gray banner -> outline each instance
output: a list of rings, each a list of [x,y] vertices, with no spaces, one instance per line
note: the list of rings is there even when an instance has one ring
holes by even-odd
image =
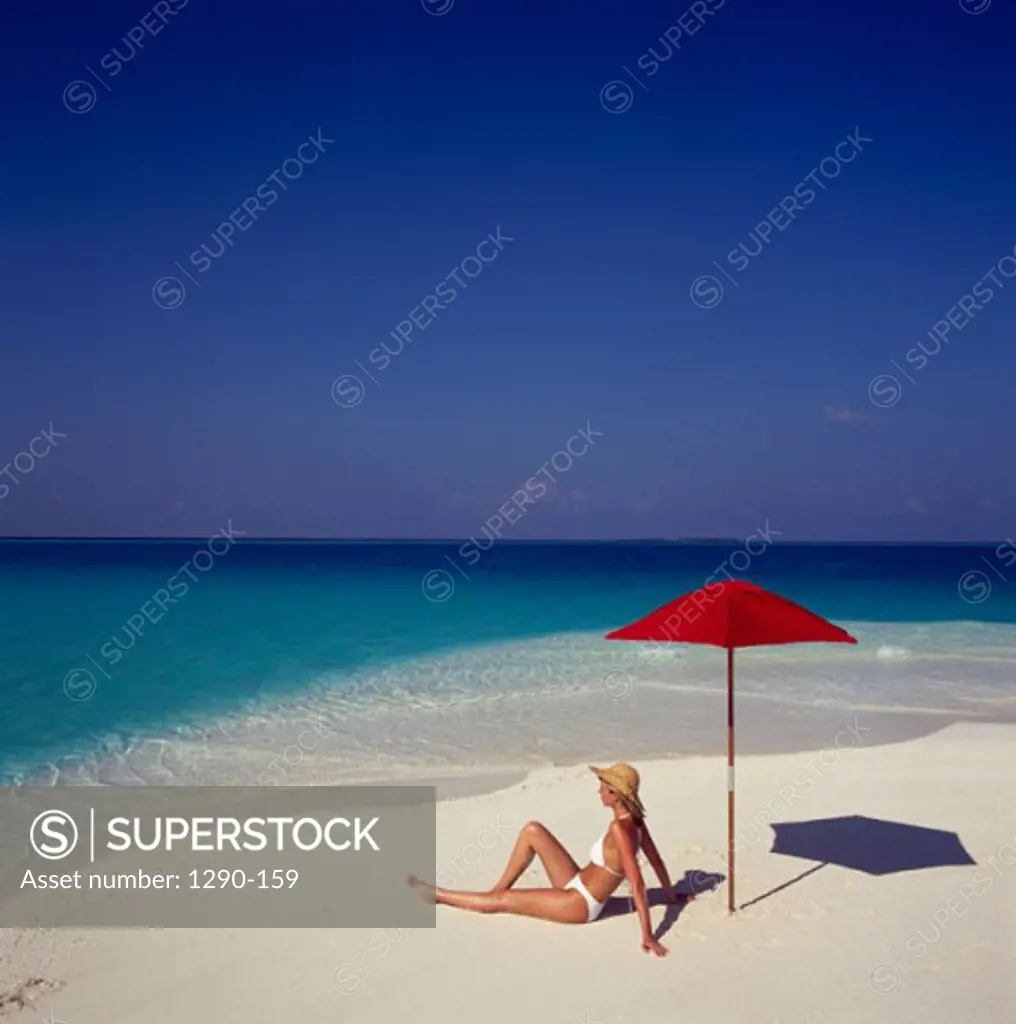
[[[24,787],[0,789],[0,927],[383,927],[434,928],[436,910],[406,885],[411,873],[432,881],[436,874],[436,791],[431,787]]]

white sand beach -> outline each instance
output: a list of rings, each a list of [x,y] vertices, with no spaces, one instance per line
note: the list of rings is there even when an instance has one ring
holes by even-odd
[[[659,960],[641,951],[636,917],[626,912],[580,927],[502,916],[479,916],[439,906],[436,930],[157,930],[4,932],[0,944],[0,1016],[81,1024],[170,1024],[233,1021],[255,1024],[330,1020],[379,1024],[456,1021],[663,1024],[667,1022],[789,1024],[915,1021],[984,1024],[1010,1018],[1016,1001],[1016,726],[957,723],[922,739],[875,747],[861,719],[850,716],[823,751],[738,758],[737,902],[746,908],[729,917],[724,884],[673,910],[662,938],[671,955]],[[534,772],[525,781],[497,792],[442,802],[438,809],[440,879],[463,888],[487,888],[497,878],[519,827],[532,818],[546,822],[580,861],[607,819],[585,766]],[[698,757],[638,764],[651,827],[673,877],[703,888],[709,872],[726,872],[725,758]],[[875,875],[830,864],[810,872],[815,862],[772,853],[773,833],[766,823],[810,820],[859,816],[956,833],[973,863]],[[877,830],[856,833],[874,840],[866,854],[878,862]],[[536,865],[522,885],[544,884]],[[657,904],[652,919],[659,926],[667,909]],[[602,764],[625,756],[607,751]]]

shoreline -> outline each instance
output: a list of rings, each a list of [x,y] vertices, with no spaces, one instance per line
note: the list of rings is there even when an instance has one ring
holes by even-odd
[[[827,727],[821,733],[833,741],[821,746],[810,743],[805,735],[800,735],[797,743],[787,743],[780,737],[772,735],[737,745],[736,756],[747,758],[800,755],[806,753],[820,754],[826,750],[837,749],[836,735],[853,727],[863,734],[864,746],[875,749],[903,744],[933,736],[955,725],[965,724],[988,728],[1016,728],[1016,720],[984,719],[974,716],[958,717],[944,711],[913,712],[909,709],[838,708],[844,715],[830,713],[821,720],[826,727],[838,722],[838,732],[830,734]],[[578,770],[589,763],[608,763],[626,758],[622,743],[613,755],[606,753],[543,765],[507,765],[494,768],[463,768],[461,773],[413,775],[399,774],[325,784],[349,785],[435,786],[439,804],[503,792],[525,783],[545,772]],[[698,750],[649,752],[637,760],[675,762],[726,756],[725,731],[712,742],[706,740]],[[859,718],[865,713],[864,722],[849,722],[853,715]]]
[[[158,738],[132,743],[129,758],[117,756],[94,763],[72,758],[43,767],[29,785],[59,786],[70,785],[435,785],[441,801],[509,787],[533,772],[583,763],[685,759],[726,754],[725,692],[645,685],[638,694],[611,702],[598,695],[567,694],[543,700],[540,709],[524,708],[529,717],[539,716],[547,734],[521,756],[510,748],[501,752],[487,748],[483,741],[512,728],[499,726],[512,707],[533,703],[527,694],[470,707],[470,720],[463,721],[460,710],[432,709],[392,713],[393,726],[382,720],[376,738],[362,743],[357,761],[351,761],[342,736],[325,723],[300,730],[313,718],[284,720],[283,727],[265,736],[196,739],[189,737]],[[884,705],[813,703],[749,691],[736,697],[736,748],[738,756],[791,754],[830,747],[840,731],[855,722],[871,746],[893,745],[933,734],[958,723],[1016,724],[1016,707],[1006,716],[995,705],[987,715],[973,707],[963,711],[937,708],[924,710]],[[423,717],[434,730],[423,746],[442,751],[444,763],[394,763],[398,759],[382,751],[397,729],[404,744],[413,743]],[[583,737],[555,737],[555,721],[570,722],[585,711]],[[164,780],[138,782],[157,767],[164,776],[166,762],[180,764],[179,774]],[[483,752],[478,756],[461,739],[466,734]],[[526,735],[536,735],[535,725],[526,725]],[[364,723],[354,722],[359,733]],[[248,766],[243,775],[237,765]]]
[[[624,760],[626,756],[620,743],[614,755],[607,753],[542,765],[463,768],[459,773],[413,775],[403,773],[322,784],[329,785],[378,785],[435,786],[438,802],[443,803],[499,793],[525,783],[545,772],[578,770],[588,763]],[[881,730],[876,734],[877,725],[856,723],[855,727],[862,733],[872,732],[864,737],[864,745],[873,748],[899,745],[934,735],[962,721],[977,725],[1007,727],[1015,723],[992,720],[955,719],[943,712],[914,713],[907,710],[886,712],[878,709],[885,725],[895,726],[896,731]],[[818,747],[801,736],[799,742],[788,744],[773,735],[738,746],[737,756],[746,758],[821,753],[836,746],[834,733],[832,743]],[[726,734],[716,736],[715,742],[704,741],[702,748],[678,752],[650,751],[638,761],[680,762],[697,759],[718,757],[726,753]],[[837,732],[850,729],[852,712],[868,711],[872,709],[840,709],[849,713],[842,715],[830,715],[826,723],[836,722],[840,727]]]

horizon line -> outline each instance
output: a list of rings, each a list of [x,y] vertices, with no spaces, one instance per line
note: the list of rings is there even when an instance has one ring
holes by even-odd
[[[744,544],[748,538],[726,537],[614,537],[592,538],[498,538],[497,544],[527,545],[542,544],[576,545],[613,544]],[[474,538],[466,537],[459,538],[333,537],[243,536],[242,543],[335,544],[457,544],[467,543]],[[986,546],[1000,542],[997,538],[990,540],[817,540],[785,539],[768,541],[772,545],[914,546],[918,547],[941,546]],[[175,543],[208,541],[206,536],[148,536],[115,537],[95,536],[0,536],[0,543],[66,542],[114,543],[133,542]]]

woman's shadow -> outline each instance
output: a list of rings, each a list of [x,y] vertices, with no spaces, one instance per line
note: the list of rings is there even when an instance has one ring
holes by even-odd
[[[647,889],[647,901],[650,906],[665,905],[667,909],[663,920],[657,928],[654,937],[658,942],[670,930],[688,905],[694,898],[714,891],[725,879],[724,874],[690,869],[674,887],[681,898],[676,904],[667,904],[662,888]],[[627,915],[635,913],[634,902],[631,897],[622,897],[614,896],[607,901],[598,920]]]

